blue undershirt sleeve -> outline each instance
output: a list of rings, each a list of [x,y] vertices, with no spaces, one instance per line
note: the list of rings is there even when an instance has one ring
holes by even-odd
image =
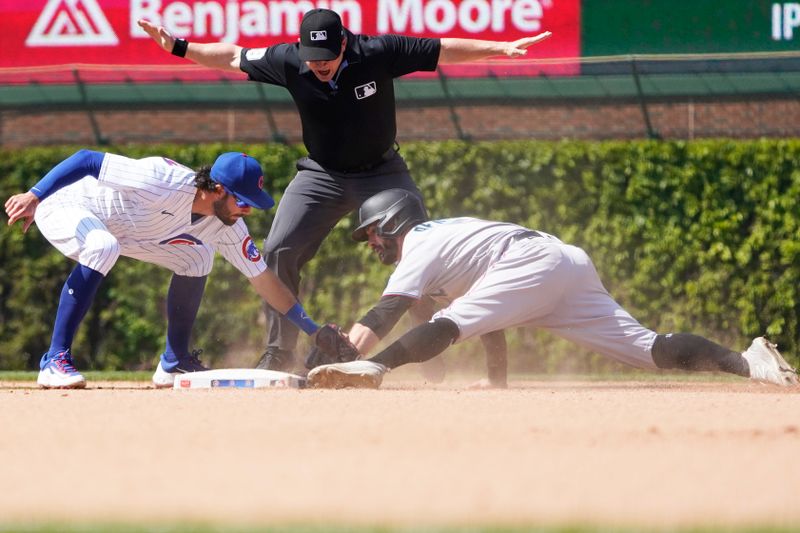
[[[287,319],[288,319],[299,328],[303,330],[306,334],[311,335],[315,333],[320,327],[309,317],[301,304],[298,301],[294,306],[287,311],[285,315]]]
[[[87,176],[98,178],[105,154],[100,152],[82,149],[61,162],[52,169],[34,186],[29,190],[42,201],[58,190]]]

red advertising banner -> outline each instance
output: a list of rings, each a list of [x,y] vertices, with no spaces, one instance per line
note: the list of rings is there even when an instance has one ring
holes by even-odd
[[[0,81],[28,83],[34,81],[42,83],[68,81],[76,70],[83,81],[211,80],[234,76],[204,69],[164,52],[136,25],[140,17],[166,27],[173,35],[197,42],[232,42],[244,47],[260,47],[297,40],[300,21],[304,12],[317,7],[334,9],[341,14],[345,25],[351,32],[373,35],[389,33],[430,37],[459,37],[509,41],[548,30],[554,33],[551,38],[531,48],[525,59],[493,59],[476,64],[442,67],[448,76],[469,76],[570,75],[579,73],[577,61],[562,61],[554,58],[576,59],[580,54],[580,0],[171,0],[0,0]]]

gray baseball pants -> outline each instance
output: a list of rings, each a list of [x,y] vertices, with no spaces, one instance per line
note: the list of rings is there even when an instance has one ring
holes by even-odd
[[[316,253],[322,242],[339,220],[358,208],[365,200],[381,191],[392,188],[401,188],[409,190],[422,197],[412,178],[404,161],[399,154],[394,153],[391,157],[370,169],[358,172],[337,172],[325,169],[308,157],[297,162],[298,172],[286,189],[279,203],[272,226],[264,244],[264,255],[267,265],[294,293],[298,293],[301,279],[300,270]],[[298,337],[298,328],[273,309],[267,306],[268,330],[267,347],[293,351]]]

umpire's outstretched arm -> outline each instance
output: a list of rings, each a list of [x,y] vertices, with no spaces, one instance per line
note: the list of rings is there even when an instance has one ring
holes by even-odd
[[[174,38],[164,27],[154,25],[143,19],[139,19],[137,23],[160,47],[166,51],[190,60],[205,67],[232,72],[242,73],[239,67],[242,47],[229,43],[192,43]],[[176,41],[182,41],[184,48],[176,48]]]

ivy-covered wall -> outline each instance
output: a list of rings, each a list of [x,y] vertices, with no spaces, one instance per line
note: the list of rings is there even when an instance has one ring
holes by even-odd
[[[796,364],[799,346],[800,202],[800,140],[729,141],[716,140],[688,142],[447,142],[406,144],[401,148],[434,218],[465,215],[513,222],[549,232],[588,251],[608,289],[641,323],[660,332],[688,330],[742,350],[752,337],[767,333]],[[122,257],[103,285],[72,350],[81,368],[152,368],[164,342],[164,296],[170,272]],[[0,369],[32,368],[47,346],[60,288],[73,264],[54,250],[33,226],[24,236],[19,225],[0,229]],[[304,272],[302,299],[314,319],[349,325],[376,301],[391,270],[372,257],[367,247],[349,240],[352,217],[341,221]],[[233,349],[257,361],[266,335],[260,301],[238,271],[219,258],[208,284],[193,340],[215,364]],[[212,145],[119,146],[106,150],[132,157],[164,155],[194,168],[212,162],[221,151],[242,150],[258,158],[266,171],[267,187],[277,199],[293,175],[295,159],[303,154],[302,148],[279,145]],[[606,368],[606,361],[544,334],[519,329],[509,332],[512,371],[580,371]],[[0,199],[25,190],[76,147],[0,151]],[[274,213],[258,213],[246,219],[257,243],[265,237]],[[473,366],[481,364],[479,342],[453,348],[447,358],[458,357]]]

